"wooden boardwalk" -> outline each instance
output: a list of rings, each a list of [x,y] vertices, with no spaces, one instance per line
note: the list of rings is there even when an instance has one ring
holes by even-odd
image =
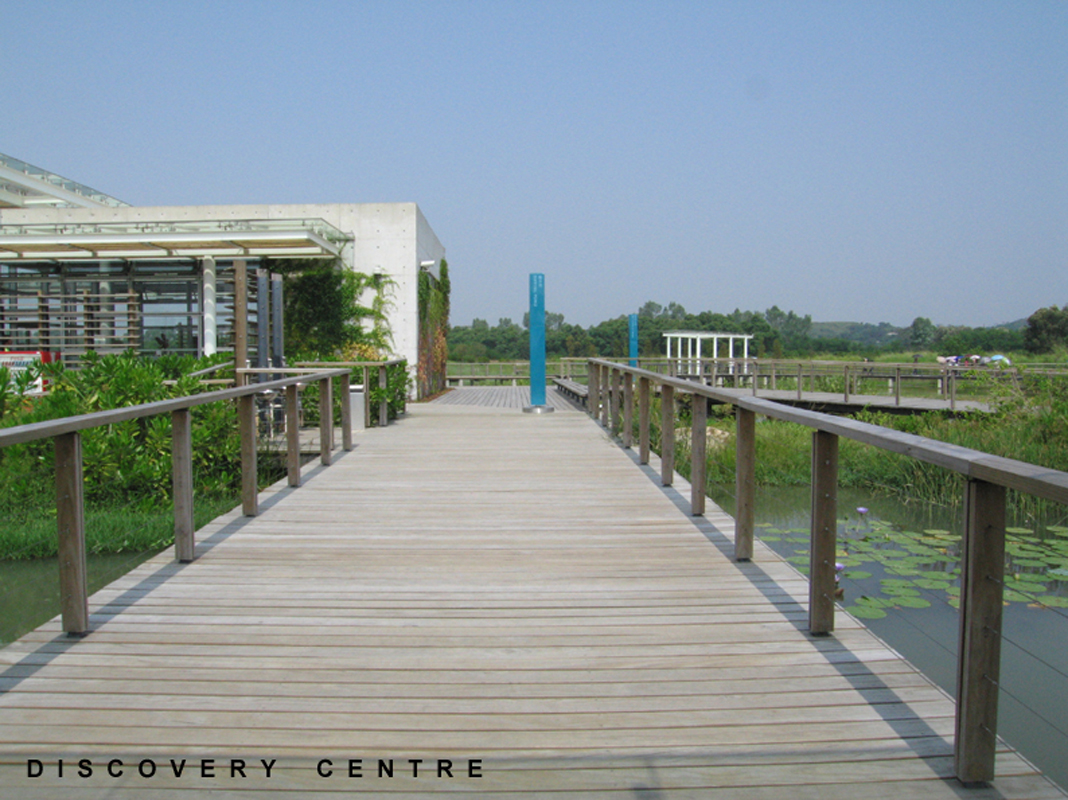
[[[893,396],[852,394],[847,403],[842,393],[803,391],[799,400],[796,391],[759,389],[757,396],[785,404],[833,413],[838,412],[854,412],[864,408],[875,410],[902,413],[915,413],[929,411],[954,411],[958,412],[973,411],[987,412],[991,410],[988,403],[971,400],[957,399],[952,408],[949,399],[902,396],[899,404]],[[752,389],[735,389],[727,387],[720,390],[741,397],[753,397]]]
[[[581,412],[526,415],[512,408],[440,404],[414,405],[398,424],[357,434],[357,447],[328,468],[307,466],[302,489],[273,487],[254,520],[229,514],[199,533],[198,561],[179,566],[163,553],[91,598],[93,632],[82,640],[66,640],[55,620],[0,651],[0,798],[169,798],[291,796],[327,798],[357,792],[402,798],[430,796],[767,799],[844,798],[1062,798],[1066,796],[1007,748],[1000,753],[995,786],[964,790],[952,777],[953,701],[855,621],[840,612],[835,636],[817,639],[805,633],[807,584],[795,570],[758,543],[753,563],[731,562],[732,520],[714,508],[702,519],[685,514],[688,486],[659,487],[657,465],[644,469]],[[42,777],[28,777],[27,759],[42,763]],[[78,777],[78,759],[90,761],[91,776]]]

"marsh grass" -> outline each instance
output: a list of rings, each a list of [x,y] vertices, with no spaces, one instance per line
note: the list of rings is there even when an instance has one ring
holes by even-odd
[[[1011,392],[1004,387],[989,387],[994,409],[991,413],[975,412],[956,417],[937,412],[906,416],[866,410],[853,416],[860,421],[1054,469],[1068,471],[1068,382],[1045,377],[1029,380],[1022,392]],[[839,486],[895,495],[906,501],[922,501],[955,508],[962,503],[964,478],[958,473],[899,454],[842,438],[839,444]],[[810,484],[811,428],[758,416],[756,430],[756,481],[761,486],[802,486]],[[735,420],[732,406],[714,406],[709,416],[709,425],[727,433],[720,444],[709,438],[707,472],[708,486],[732,486],[735,478]],[[1045,520],[1058,525],[1066,518],[1064,506],[1009,490],[1009,508],[1014,520]],[[676,426],[676,468],[687,479],[690,473],[688,431],[690,415],[687,398],[677,404]],[[661,436],[659,399],[653,400],[651,441],[653,449],[659,453]]]

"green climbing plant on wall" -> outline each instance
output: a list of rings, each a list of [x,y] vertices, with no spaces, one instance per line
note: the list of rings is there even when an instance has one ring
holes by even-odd
[[[286,351],[288,360],[327,360],[349,356],[355,351],[365,358],[374,358],[389,348],[391,337],[387,319],[388,291],[393,282],[381,276],[371,276],[348,269],[338,259],[328,260],[272,259],[270,269],[283,275],[284,291]]]
[[[450,295],[451,287],[446,260],[442,258],[437,279],[429,271],[420,271],[418,286],[419,332],[419,355],[417,371],[418,393],[419,398],[428,397],[445,389],[448,352],[447,341],[449,323]]]

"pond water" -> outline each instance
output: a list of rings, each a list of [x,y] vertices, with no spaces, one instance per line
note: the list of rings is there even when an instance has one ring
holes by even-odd
[[[848,490],[839,490],[838,561],[841,566],[842,606],[859,618],[874,632],[950,694],[955,694],[958,629],[959,568],[962,511]],[[1038,525],[1019,523],[1008,529],[998,733],[1061,786],[1068,786],[1068,629],[1068,525],[1058,520]],[[756,535],[803,572],[808,571],[810,497],[808,488],[758,488]],[[712,496],[721,507],[733,514],[734,499],[722,488]]]
[[[0,560],[0,648],[47,621],[60,613],[59,568],[57,558],[26,560]],[[107,585],[156,553],[152,552],[91,555],[87,556],[87,575],[90,594]]]

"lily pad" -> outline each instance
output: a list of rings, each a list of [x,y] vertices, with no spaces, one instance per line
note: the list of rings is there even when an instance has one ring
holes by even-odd
[[[1036,601],[1047,607],[1056,608],[1068,608],[1068,596],[1044,595],[1036,598]]]
[[[1012,562],[1015,566],[1020,567],[1038,568],[1046,566],[1046,562],[1042,560],[1023,558],[1015,558]]]
[[[924,589],[933,590],[947,590],[951,585],[949,582],[925,578],[919,578],[913,583],[917,586]]]
[[[921,593],[917,590],[912,588],[900,586],[884,586],[882,590],[887,596],[895,598],[906,597],[920,597]]]
[[[908,608],[927,608],[931,606],[931,602],[921,597],[903,596],[899,596],[894,599],[895,605]]]
[[[843,577],[853,580],[864,580],[872,577],[872,573],[860,570],[848,570],[843,573]]]
[[[862,605],[853,605],[844,609],[859,619],[880,619],[886,617],[886,613],[883,609],[875,607]]]

